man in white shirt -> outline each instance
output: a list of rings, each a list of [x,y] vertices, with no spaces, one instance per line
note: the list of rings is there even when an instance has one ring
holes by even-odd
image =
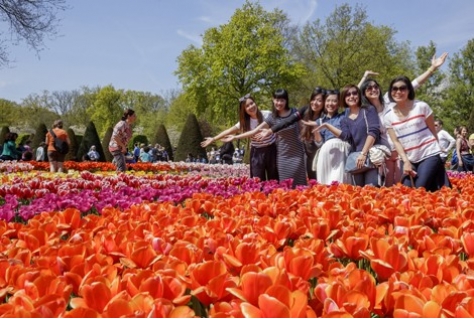
[[[456,141],[450,134],[443,129],[443,124],[442,120],[438,119],[436,120],[435,121],[435,127],[438,136],[439,142],[442,152],[440,155],[444,163],[446,163],[449,151],[455,147]]]

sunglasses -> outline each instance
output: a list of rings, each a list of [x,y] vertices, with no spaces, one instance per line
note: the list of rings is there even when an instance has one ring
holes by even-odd
[[[355,90],[351,91],[346,92],[345,97],[348,97],[352,95],[353,96],[358,96],[358,92]]]
[[[394,86],[391,89],[392,92],[398,92],[396,91],[405,92],[407,90],[407,86],[405,85],[403,85],[398,87]]]
[[[239,103],[241,103],[245,101],[249,98],[251,97],[250,93],[245,95],[239,99]]]
[[[339,95],[339,91],[337,90],[327,90],[326,93],[326,95],[332,95],[336,94],[334,95]]]
[[[379,89],[378,85],[370,85],[366,87],[366,91],[376,90],[380,90]]]

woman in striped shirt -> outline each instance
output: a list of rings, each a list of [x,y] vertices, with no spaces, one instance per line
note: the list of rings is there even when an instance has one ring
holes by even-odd
[[[383,119],[387,132],[403,162],[403,174],[402,183],[407,186],[422,187],[429,191],[434,191],[438,190],[443,186],[450,186],[443,162],[440,156],[441,152],[435,127],[433,112],[426,102],[415,100],[415,90],[410,80],[405,76],[399,76],[391,81],[389,89],[389,100],[396,103],[393,107],[385,113]],[[414,181],[412,186],[411,177]]]

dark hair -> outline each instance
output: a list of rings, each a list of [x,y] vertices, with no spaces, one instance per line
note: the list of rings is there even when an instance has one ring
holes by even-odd
[[[389,86],[389,90],[388,95],[389,95],[389,99],[391,102],[395,102],[395,101],[392,96],[392,88],[395,82],[404,82],[407,87],[408,91],[408,99],[412,101],[415,99],[415,91],[410,79],[408,77],[404,76],[398,76],[392,80]]]
[[[367,97],[366,96],[366,92],[367,88],[371,82],[373,82],[378,86],[379,90],[379,92],[378,99],[382,106],[383,104],[384,106],[384,101],[382,92],[381,87],[378,82],[374,79],[370,78],[367,78],[362,84],[360,88],[362,96],[362,102],[361,100],[362,105],[367,105],[371,104]]]
[[[303,116],[303,120],[308,121],[314,121],[318,118],[320,117],[324,110],[324,102],[326,91],[325,89],[318,86],[318,87],[314,88],[314,89],[310,97],[310,102],[314,100],[318,95],[322,95],[323,99],[323,108],[319,114],[318,114],[312,110],[311,105],[309,105]],[[312,132],[311,132],[313,128],[307,125],[303,125],[301,129],[300,138],[304,141],[311,141],[313,140],[313,136]]]
[[[53,128],[63,128],[63,124],[62,120],[58,119],[59,120],[55,120],[53,124]]]
[[[289,106],[289,101],[288,92],[284,89],[277,89],[273,94],[273,99],[282,99],[286,100],[286,104],[285,108],[287,109],[291,108]],[[275,107],[273,102],[273,112],[274,116],[278,116],[278,113]]]
[[[346,104],[345,98],[348,91],[354,88],[357,90],[359,101],[359,107],[362,107],[361,92],[361,91],[358,86],[353,84],[348,84],[350,85],[346,85],[342,90],[339,97],[341,102],[341,105],[346,108],[350,107]]]
[[[325,99],[325,103],[327,98],[330,95],[336,95],[338,99],[338,109],[341,108],[342,105],[341,104],[340,94],[339,90],[334,89],[330,90],[326,90]],[[324,106],[323,112],[325,115],[326,117],[327,111],[326,113],[326,109]],[[339,113],[339,110],[338,111]]]
[[[136,113],[135,112],[135,111],[131,109],[125,109],[125,110],[123,114],[122,119],[124,122],[126,119]]]
[[[248,99],[251,99],[255,103],[255,99],[249,94],[248,94],[243,97],[239,99],[239,116],[240,130],[241,132],[245,132],[250,131],[250,116],[246,111],[246,104]],[[258,109],[258,105],[257,108],[257,116],[258,124],[262,123],[263,121],[263,117],[262,112]]]
[[[3,140],[7,141],[11,141],[15,142],[18,136],[18,134],[13,132],[10,132],[5,135],[5,139]]]
[[[437,119],[433,122],[438,122],[442,127],[444,123],[443,122],[441,119]]]

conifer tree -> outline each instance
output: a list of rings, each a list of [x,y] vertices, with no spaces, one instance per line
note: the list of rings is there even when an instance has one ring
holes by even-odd
[[[92,121],[90,121],[84,133],[84,135],[77,152],[77,158],[81,161],[88,152],[91,146],[94,145],[96,146],[96,150],[99,154],[100,158],[98,160],[102,162],[105,161],[105,157],[101,142],[94,124]]]
[[[160,123],[157,130],[155,135],[152,140],[152,144],[154,145],[157,143],[161,145],[167,152],[170,160],[173,160],[173,153],[172,146],[170,141],[169,136],[164,125]]]
[[[45,124],[44,123],[40,123],[36,129],[35,133],[32,140],[31,146],[34,151],[41,143],[46,141],[46,135],[48,131],[48,130]]]
[[[108,148],[113,132],[113,128],[111,127],[109,127],[106,132],[102,141],[102,147],[104,154],[104,158],[106,162],[112,162],[113,158],[113,156],[110,152]]]
[[[67,161],[77,161],[77,154],[78,144],[75,132],[70,128],[69,127],[66,131],[68,135],[70,142],[70,146],[68,154],[66,154],[65,159]]]
[[[3,145],[4,143],[5,138],[6,136],[10,131],[9,127],[7,126],[3,126],[0,133],[0,145]]]
[[[189,153],[194,157],[196,157],[199,155],[202,157],[206,157],[206,150],[199,145],[203,139],[199,124],[195,115],[191,113],[188,116],[182,132],[180,136],[177,149],[175,154],[175,161],[184,161]]]

